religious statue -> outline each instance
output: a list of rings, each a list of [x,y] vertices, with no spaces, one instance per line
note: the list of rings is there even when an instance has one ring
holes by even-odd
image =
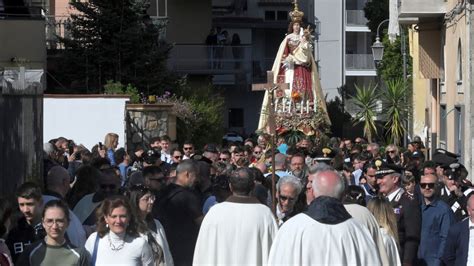
[[[284,83],[289,84],[289,89],[281,90],[275,92],[275,106],[276,120],[281,119],[279,124],[277,120],[277,127],[284,122],[288,125],[288,121],[282,121],[288,118],[293,118],[298,117],[300,123],[294,127],[307,135],[313,135],[318,123],[330,124],[322,91],[317,67],[313,55],[313,38],[309,25],[305,30],[303,27],[303,19],[304,13],[299,11],[297,2],[295,1],[294,11],[289,12],[291,19],[288,30],[288,33],[281,43],[278,50],[272,69],[273,75],[273,81],[276,85]],[[267,89],[263,102],[258,129],[264,131],[268,125],[269,110],[270,102],[269,92]],[[315,121],[315,116],[319,116],[318,121]]]

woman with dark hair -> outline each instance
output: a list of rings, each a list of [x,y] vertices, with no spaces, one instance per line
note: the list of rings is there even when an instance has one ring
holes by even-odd
[[[146,230],[143,234],[151,247],[153,252],[156,265],[162,264],[167,265],[174,265],[173,260],[163,226],[158,220],[153,218],[151,214],[155,200],[155,196],[151,189],[142,185],[131,186],[128,195],[132,208],[137,215],[138,220],[142,223]]]
[[[102,203],[97,212],[97,232],[92,234],[86,242],[85,247],[91,258],[92,265],[98,264],[105,265],[143,265],[150,266],[154,265],[154,261],[152,251],[145,238],[141,237],[140,232],[144,229],[140,229],[140,224],[127,199],[122,196],[114,196],[105,199]]]
[[[46,237],[30,245],[27,250],[23,252],[16,264],[17,265],[80,265],[89,266],[89,256],[85,253],[83,248],[77,248],[70,244],[68,240],[66,239],[65,234],[70,222],[69,211],[67,204],[61,200],[50,200],[44,207],[42,215],[42,224],[46,232]]]

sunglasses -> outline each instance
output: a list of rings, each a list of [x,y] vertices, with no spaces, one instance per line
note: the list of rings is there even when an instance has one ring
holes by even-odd
[[[183,150],[191,150],[194,148],[190,147],[183,147]]]
[[[420,187],[424,189],[433,189],[435,187],[435,183],[420,183]]]
[[[177,159],[181,159],[183,157],[181,156],[175,156],[172,158]]]
[[[295,200],[294,198],[289,197],[280,195],[279,198],[281,201],[289,201],[291,202]]]
[[[395,153],[395,151],[394,150],[391,150],[387,151],[387,153]]]
[[[219,158],[219,161],[227,161],[229,159],[227,158]]]

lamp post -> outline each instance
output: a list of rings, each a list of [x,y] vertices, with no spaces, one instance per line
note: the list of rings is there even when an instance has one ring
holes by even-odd
[[[372,49],[373,59],[375,63],[376,68],[378,68],[379,65],[383,58],[384,49],[384,45],[383,44],[380,40],[380,37],[379,32],[380,28],[383,23],[389,22],[389,19],[385,19],[387,20],[384,20],[378,25],[376,35],[376,39],[372,46]]]

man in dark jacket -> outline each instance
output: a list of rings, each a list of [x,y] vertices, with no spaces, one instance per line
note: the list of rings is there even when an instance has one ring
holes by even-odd
[[[452,226],[449,231],[445,248],[444,254],[442,258],[443,263],[448,266],[454,265],[458,266],[465,265],[470,265],[474,264],[474,256],[469,257],[469,252],[472,254],[474,250],[471,250],[469,245],[471,234],[474,238],[474,193],[468,194],[467,205],[467,209],[469,216],[460,222],[457,223]]]
[[[28,181],[19,187],[16,194],[19,207],[20,210],[23,215],[9,233],[5,242],[10,250],[14,264],[15,263],[19,255],[24,252],[26,247],[36,241],[45,237],[45,232],[41,222],[42,200],[42,193],[39,186]]]

